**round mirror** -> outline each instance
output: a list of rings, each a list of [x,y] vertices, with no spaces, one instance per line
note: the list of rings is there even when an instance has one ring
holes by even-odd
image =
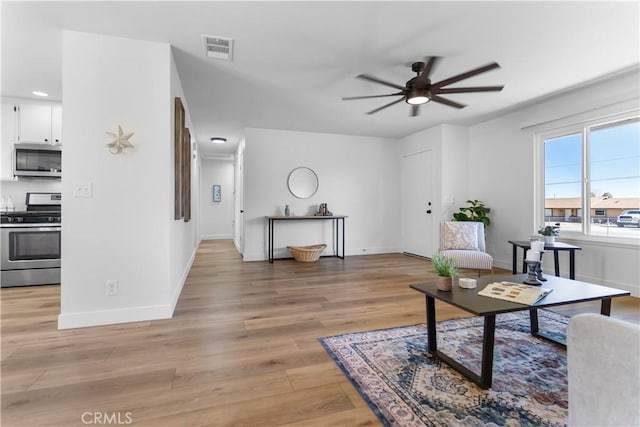
[[[299,167],[292,170],[288,177],[287,183],[290,192],[297,198],[304,199],[311,197],[316,193],[319,185],[318,178],[315,172],[309,168],[305,167]]]

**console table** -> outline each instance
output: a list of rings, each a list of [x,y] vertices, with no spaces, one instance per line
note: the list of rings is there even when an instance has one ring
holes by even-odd
[[[555,242],[553,243],[545,243],[544,250],[547,251],[553,250],[554,254],[554,270],[555,276],[560,277],[559,266],[559,258],[558,251],[569,251],[569,266],[570,264],[569,278],[573,280],[575,279],[575,250],[580,250],[583,248],[561,242]],[[513,245],[512,266],[512,273],[517,275],[517,248],[519,247],[523,249],[523,273],[527,273],[527,269],[525,261],[526,257],[526,253],[530,248],[530,241],[511,241],[507,241]]]
[[[290,221],[331,220],[333,224],[334,231],[333,248],[335,256],[344,260],[345,248],[345,218],[348,216],[338,215],[327,216],[305,215],[303,216],[266,216],[268,223],[268,258],[270,263],[274,263],[274,245],[275,223],[277,221]],[[340,247],[342,255],[340,255]]]

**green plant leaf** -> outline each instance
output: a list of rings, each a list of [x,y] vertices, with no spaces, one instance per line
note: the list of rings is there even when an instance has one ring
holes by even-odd
[[[482,222],[486,228],[491,224],[490,220],[488,216],[490,209],[485,206],[483,202],[476,199],[477,200],[468,200],[465,202],[471,206],[460,207],[458,212],[453,213],[453,221],[467,221]]]

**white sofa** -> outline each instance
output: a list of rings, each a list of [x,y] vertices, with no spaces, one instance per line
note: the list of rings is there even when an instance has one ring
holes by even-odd
[[[568,426],[573,427],[593,426],[598,427],[612,426],[621,427],[640,427],[640,325],[596,314],[579,314],[570,319],[567,336],[567,352],[569,399],[569,415]]]

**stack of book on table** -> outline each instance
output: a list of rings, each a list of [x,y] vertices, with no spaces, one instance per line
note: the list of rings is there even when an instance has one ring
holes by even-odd
[[[482,291],[478,292],[478,295],[505,300],[528,305],[532,305],[539,301],[552,291],[553,289],[527,285],[504,281],[502,282],[496,282],[488,284]]]

